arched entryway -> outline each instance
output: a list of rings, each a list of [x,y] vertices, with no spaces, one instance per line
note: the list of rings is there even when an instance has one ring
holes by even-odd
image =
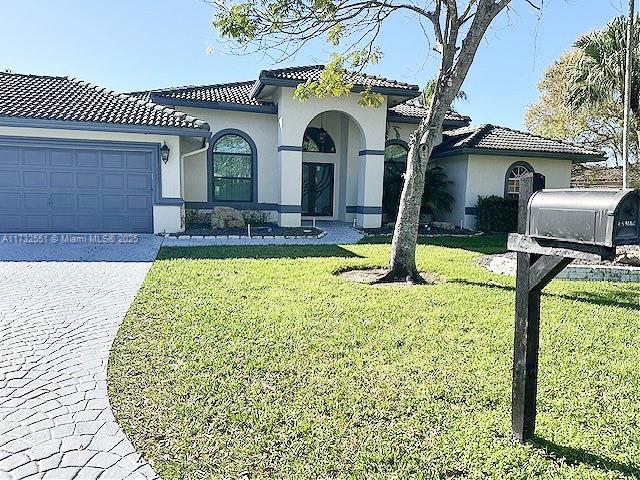
[[[301,195],[302,219],[313,218],[332,220],[352,221],[356,213],[360,152],[365,151],[365,138],[360,125],[350,115],[339,111],[331,110],[317,114],[307,125],[302,138],[302,176]]]

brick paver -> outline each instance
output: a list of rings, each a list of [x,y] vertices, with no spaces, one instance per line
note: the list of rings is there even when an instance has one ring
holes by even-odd
[[[157,478],[152,468],[140,457],[117,424],[110,408],[107,393],[106,371],[109,350],[120,323],[142,282],[162,241],[157,236],[140,236],[138,244],[88,245],[57,244],[17,245],[8,241],[0,246],[0,479],[64,478],[85,479]]]

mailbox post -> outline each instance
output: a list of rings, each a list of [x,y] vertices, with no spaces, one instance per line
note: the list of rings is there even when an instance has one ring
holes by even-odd
[[[552,278],[570,263],[573,259],[557,256],[549,256],[517,251],[516,292],[512,400],[512,431],[518,441],[523,442],[534,439],[535,426],[537,384],[541,291]],[[526,231],[528,206],[531,195],[545,187],[545,177],[537,172],[521,178],[518,211],[518,233],[524,235]]]
[[[518,213],[518,233],[509,235],[508,249],[517,252],[516,292],[512,397],[512,431],[516,439],[522,443],[533,440],[535,432],[541,293],[543,288],[574,259],[614,259],[617,245],[640,244],[640,194],[639,190],[625,189],[618,190],[592,189],[544,190],[545,178],[542,174],[532,173],[523,177],[520,182]]]

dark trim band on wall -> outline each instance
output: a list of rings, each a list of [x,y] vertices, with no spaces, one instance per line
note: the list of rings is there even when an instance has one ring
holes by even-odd
[[[217,206],[229,207],[241,210],[275,211],[281,213],[301,213],[302,209],[300,205],[279,205],[275,203],[238,202],[185,202],[185,207],[193,209],[211,209]]]
[[[346,206],[346,213],[367,214],[382,214],[382,207],[366,206]]]
[[[359,156],[370,155],[379,155],[383,156],[385,155],[385,151],[383,150],[360,150],[359,152]]]
[[[209,137],[210,133],[208,124],[202,128],[188,128],[136,125],[109,123],[61,120],[50,120],[16,117],[0,116],[0,126],[12,127],[39,128],[70,130],[100,131],[122,133],[152,134],[178,136],[205,137]]]
[[[222,102],[199,100],[193,100],[170,97],[166,97],[159,94],[151,93],[150,100],[162,105],[213,109],[217,110],[236,111],[254,113],[277,114],[277,107],[271,103],[266,103],[262,105],[252,105],[229,102]]]
[[[181,206],[184,204],[184,200],[181,198],[177,198],[163,197],[165,198],[161,198],[154,201],[154,205],[159,206]]]
[[[465,209],[465,215],[470,215],[474,216],[477,215],[477,207],[475,206],[466,206]]]
[[[302,146],[288,145],[281,145],[277,147],[277,152],[284,151],[291,151],[300,152],[304,151]]]
[[[302,209],[301,205],[279,205],[277,211],[280,213],[301,213]]]

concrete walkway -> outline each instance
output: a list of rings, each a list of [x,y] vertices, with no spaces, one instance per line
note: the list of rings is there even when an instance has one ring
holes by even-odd
[[[36,244],[17,243],[0,234],[0,410],[0,479],[115,479],[156,478],[154,470],[139,457],[114,418],[108,401],[106,375],[109,350],[120,323],[155,258],[162,240],[154,235],[140,235],[138,243],[69,243],[70,239],[59,238]]]
[[[337,245],[354,244],[363,238],[363,234],[347,223],[326,221],[324,222],[317,222],[317,227],[325,231],[327,234],[320,238],[290,238],[280,237],[264,239],[243,237],[239,238],[193,238],[189,239],[173,237],[166,237],[162,246],[194,246],[237,245]]]

